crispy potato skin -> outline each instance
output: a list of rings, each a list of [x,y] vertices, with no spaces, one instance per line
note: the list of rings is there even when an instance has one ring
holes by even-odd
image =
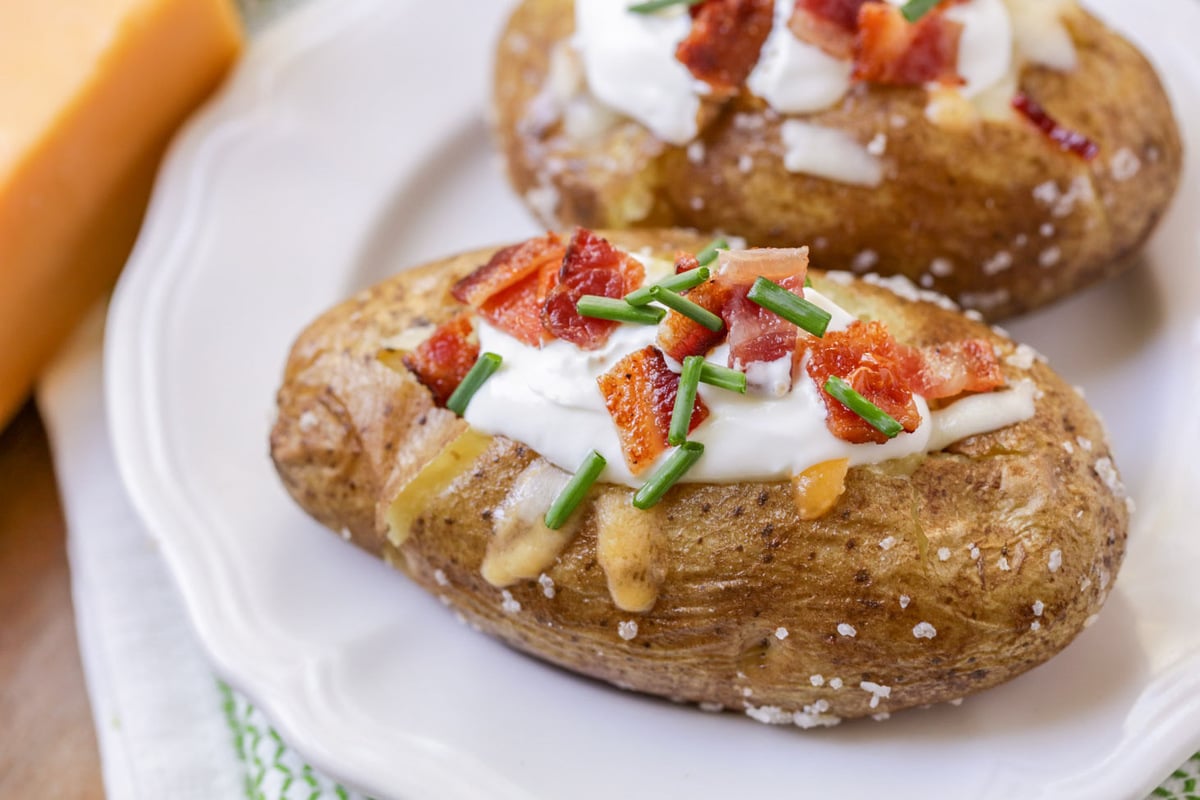
[[[543,91],[555,48],[574,32],[572,0],[525,0],[515,11],[499,43],[494,72],[495,134],[513,185],[547,225],[576,223],[591,227],[682,227],[736,231],[756,247],[812,244],[815,268],[849,270],[856,261],[881,274],[903,274],[995,319],[1038,307],[1130,266],[1174,194],[1181,168],[1181,142],[1168,100],[1151,66],[1134,47],[1081,9],[1066,18],[1079,58],[1078,69],[1067,73],[1031,66],[1020,77],[1020,86],[1062,124],[1091,138],[1101,149],[1092,163],[1061,151],[1014,111],[1011,120],[939,127],[925,117],[925,89],[857,86],[833,108],[796,118],[843,131],[864,145],[885,134],[885,180],[876,188],[854,186],[785,171],[780,134],[782,118],[745,93],[723,107],[702,132],[703,156],[689,159],[686,148],[664,144],[635,122],[624,120],[589,138],[572,141],[548,115]],[[1113,159],[1125,149],[1141,162],[1135,175],[1114,177]],[[1050,182],[1068,200],[1036,199],[1034,189]]]
[[[667,545],[666,575],[656,605],[644,615],[621,612],[613,605],[597,555],[597,502],[604,496],[629,497],[626,487],[600,486],[581,507],[581,530],[547,574],[555,584],[552,599],[533,581],[508,588],[520,611],[505,611],[501,591],[485,582],[479,571],[492,529],[490,515],[537,453],[497,436],[487,451],[442,494],[429,497],[405,544],[397,549],[384,537],[382,515],[392,497],[465,423],[433,405],[429,393],[409,375],[396,373],[376,360],[381,341],[415,324],[447,318],[457,307],[447,292],[453,280],[487,260],[491,252],[477,252],[402,273],[327,312],[302,333],[293,349],[278,397],[278,419],[271,436],[271,455],[290,494],[317,520],[398,567],[427,590],[443,597],[481,629],[520,649],[569,669],[639,691],[733,708],[776,706],[794,712],[826,700],[829,714],[848,718],[957,698],[1014,677],[1060,651],[1100,607],[1123,557],[1128,519],[1126,504],[1109,488],[1096,464],[1110,455],[1101,426],[1080,396],[1040,361],[1027,369],[1003,363],[1009,382],[1030,377],[1043,392],[1033,419],[990,434],[973,437],[933,455],[850,470],[845,493],[829,514],[808,522],[799,520],[790,483],[682,484],[650,513]],[[864,316],[885,320],[900,340],[919,345],[971,336],[987,337],[1007,356],[1014,346],[981,324],[926,302],[905,301],[878,285],[837,283],[817,274],[817,288]],[[684,233],[624,232],[608,238],[629,250],[652,244],[663,255],[704,245],[703,238]],[[892,689],[873,708],[864,680]],[[637,620],[637,636],[628,642],[618,635],[619,622]],[[916,638],[913,628],[924,621],[936,628],[935,638]],[[854,637],[839,634],[840,624],[853,626]]]

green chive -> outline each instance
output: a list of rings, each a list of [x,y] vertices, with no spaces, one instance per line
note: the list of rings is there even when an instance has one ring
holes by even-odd
[[[698,442],[689,441],[676,448],[662,465],[634,495],[632,505],[641,510],[646,510],[656,505],[665,493],[686,474],[704,452],[704,445]]]
[[[824,386],[824,391],[839,401],[873,427],[889,438],[893,438],[903,431],[903,426],[896,420],[856,391],[844,380],[836,376],[830,376]]]
[[[718,238],[712,242],[705,248],[696,255],[697,262],[702,266],[707,266],[713,262],[718,256],[718,250],[729,250],[729,245],[726,239],[722,238]]]
[[[628,11],[641,14],[650,14],[669,7],[677,5],[694,6],[704,1],[702,0],[648,0],[628,7]]]
[[[913,23],[917,22],[930,11],[937,6],[940,0],[910,0],[901,7],[901,13],[908,22]]]
[[[577,302],[577,311],[581,316],[616,321],[654,325],[659,323],[666,314],[665,309],[649,306],[634,306],[621,299],[590,295],[583,295]]]
[[[669,428],[668,443],[673,446],[682,445],[686,440],[689,432],[700,376],[705,360],[702,356],[687,356],[684,360],[676,395],[673,411]]]
[[[649,288],[652,299],[680,313],[712,331],[719,332],[725,325],[720,317],[695,303],[668,289],[656,285]]]
[[[805,276],[804,285],[803,283],[804,288],[812,288],[812,283],[811,278],[807,275]]]
[[[710,270],[704,267],[700,267],[682,273],[669,276],[653,284],[677,292],[681,292],[705,282],[710,278]],[[624,296],[624,300],[628,303],[635,306],[643,306],[650,303],[652,299],[650,292],[651,286],[644,286]]]
[[[458,387],[454,391],[447,401],[446,408],[461,416],[474,395],[487,380],[500,366],[502,362],[501,356],[490,352],[484,352],[477,360]]]
[[[594,449],[585,459],[579,468],[555,499],[546,514],[544,520],[546,527],[555,530],[560,529],[580,503],[606,466],[606,459]]]
[[[747,379],[745,373],[709,362],[704,360],[700,374],[699,380],[704,383],[728,390],[744,394],[747,388]]]
[[[831,318],[830,313],[769,280],[760,276],[752,286],[747,296],[750,300],[774,313],[804,330],[818,337],[823,337]]]

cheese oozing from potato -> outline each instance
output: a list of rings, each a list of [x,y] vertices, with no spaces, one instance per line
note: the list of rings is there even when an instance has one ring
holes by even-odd
[[[597,100],[643,124],[661,140],[678,145],[686,144],[698,134],[697,112],[710,87],[695,78],[675,56],[676,48],[691,30],[691,18],[682,6],[648,14],[630,13],[626,0],[575,0],[575,45],[581,57],[588,87]],[[1062,21],[1070,0],[967,0],[947,6],[946,17],[963,25],[956,70],[965,82],[956,91],[971,100],[1009,82],[1021,60],[1067,70],[1075,64],[1074,48]],[[816,113],[840,101],[851,86],[852,61],[832,57],[816,46],[799,40],[788,27],[796,0],[776,0],[774,22],[754,70],[747,79],[747,88],[777,111],[790,114]],[[887,0],[897,6],[905,0]]]
[[[826,410],[819,388],[803,373],[789,393],[743,395],[702,384],[699,393],[710,410],[710,417],[688,437],[705,445],[705,454],[682,479],[687,482],[728,483],[742,481],[785,480],[819,463],[845,458],[851,466],[875,463],[938,450],[967,436],[989,432],[1029,418],[1034,414],[1034,387],[1028,380],[1008,389],[965,398],[941,410],[931,411],[924,398],[914,397],[923,422],[913,433],[901,434],[885,444],[852,444],[835,437],[826,426]],[[607,459],[607,467],[600,480],[639,487],[646,476],[634,477],[625,464],[618,433],[597,384],[597,378],[626,355],[655,342],[656,326],[620,325],[601,349],[583,352],[571,343],[556,339],[539,349],[528,346],[481,320],[478,327],[481,351],[499,353],[504,364],[474,396],[464,415],[470,426],[487,433],[506,436],[529,446],[558,467],[573,473],[593,448]],[[829,330],[845,329],[855,318],[813,289],[805,289],[805,297],[833,314]],[[724,344],[709,354],[709,361],[725,366],[729,349]]]

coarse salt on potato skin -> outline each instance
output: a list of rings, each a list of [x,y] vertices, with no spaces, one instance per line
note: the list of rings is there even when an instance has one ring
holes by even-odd
[[[902,274],[996,320],[1039,307],[1129,267],[1174,195],[1181,169],[1182,147],[1169,102],[1150,64],[1135,48],[1082,9],[1074,9],[1064,18],[1078,56],[1078,68],[1068,73],[1031,65],[1022,71],[1017,88],[1044,107],[1062,126],[1087,136],[1100,150],[1091,162],[1063,150],[1015,111],[1007,121],[939,127],[926,117],[926,89],[857,84],[834,106],[814,114],[778,115],[745,91],[722,106],[704,106],[699,147],[665,145],[638,123],[623,119],[579,141],[570,139],[563,125],[533,118],[557,48],[574,30],[572,0],[523,0],[499,40],[494,71],[494,133],[513,186],[545,224],[619,228],[683,227],[739,232],[752,246],[812,245],[812,263],[819,270],[849,269],[857,262],[882,272]],[[784,169],[780,129],[789,118],[842,131],[859,144],[881,143],[884,178],[879,186],[854,186]]]
[[[941,453],[848,470],[844,492],[830,512],[810,522],[799,519],[791,482],[678,485],[644,517],[651,531],[659,596],[650,611],[637,614],[616,609],[597,555],[597,503],[626,499],[632,490],[619,486],[599,486],[580,508],[579,531],[546,574],[556,590],[550,598],[536,580],[497,589],[479,573],[492,528],[489,519],[520,474],[540,456],[521,444],[498,436],[446,491],[429,497],[399,548],[386,539],[383,518],[391,498],[466,425],[434,404],[423,386],[375,358],[382,341],[414,325],[441,322],[460,308],[448,292],[454,281],[488,259],[487,251],[452,258],[398,275],[327,312],[299,336],[286,368],[271,445],[276,467],[295,500],[319,521],[393,564],[488,633],[517,648],[580,673],[640,691],[749,712],[756,718],[821,723],[950,700],[1010,679],[1052,656],[1069,642],[1104,601],[1124,554],[1128,509],[1109,470],[1112,461],[1101,425],[1079,395],[1046,366],[983,325],[927,302],[905,301],[882,286],[814,272],[815,287],[842,306],[886,322],[899,341],[918,347],[981,337],[997,346],[1008,382],[1030,377],[1042,393],[1031,420],[957,443]],[[707,243],[694,233],[632,232],[601,234],[627,251],[649,246],[665,258]],[[1093,443],[1091,449],[1062,446],[1081,437]]]

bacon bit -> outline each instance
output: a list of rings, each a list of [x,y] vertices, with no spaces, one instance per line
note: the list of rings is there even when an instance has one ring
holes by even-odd
[[[798,248],[760,248],[737,251],[719,251],[718,260],[717,280],[732,285],[752,285],[756,278],[761,276],[776,282],[782,279],[798,277],[802,288],[809,261],[809,248],[806,246]]]
[[[796,347],[798,327],[746,298],[751,283],[733,282],[731,286],[731,295],[724,307],[722,315],[728,331],[727,341],[730,347],[729,368],[745,371],[750,364],[757,362],[772,362],[792,354]],[[805,265],[800,265],[800,274],[776,279],[776,283],[799,296],[803,295]],[[717,283],[726,283],[727,276],[719,273],[717,277]],[[741,273],[732,273],[740,278]]]
[[[865,4],[876,0],[797,0],[793,13],[789,21],[789,29],[800,40],[817,47],[835,58],[846,60],[853,58],[858,27],[859,10]]]
[[[693,25],[689,35],[679,44],[675,57],[686,66],[694,77],[707,83],[719,94],[734,94],[748,76],[758,61],[762,47],[772,27],[774,6],[773,0],[707,0],[692,8]]]
[[[653,346],[648,346],[625,357],[597,379],[607,408],[617,427],[626,464],[635,476],[648,468],[668,446],[668,433],[680,377],[670,370],[661,352]],[[707,418],[709,411],[700,397],[696,398],[689,433]]]
[[[892,85],[918,85],[934,81],[947,85],[960,85],[964,82],[957,72],[958,50],[963,25],[947,18],[937,8],[914,23],[909,23],[903,16],[899,8],[887,3],[869,3],[860,7],[853,79]]]
[[[560,263],[566,250],[557,235],[549,232],[546,236],[534,238],[522,243],[505,248],[496,253],[489,261],[458,281],[451,290],[451,294],[459,301],[478,309],[490,298],[502,291],[519,283],[536,272],[548,262]]]
[[[725,329],[715,332],[672,309],[658,327],[657,344],[665,354],[678,362],[691,355],[705,355],[725,338]],[[686,298],[715,314],[722,315],[726,304],[734,293],[727,285],[712,281],[708,281],[684,292]]]
[[[1023,115],[1064,151],[1073,153],[1087,161],[1093,160],[1099,154],[1099,146],[1082,134],[1064,127],[1048,114],[1042,106],[1023,92],[1017,92],[1012,101],[1012,106]]]
[[[614,248],[607,240],[584,228],[577,228],[568,245],[557,276],[557,283],[549,290],[541,307],[540,318],[543,325],[550,333],[585,350],[597,349],[602,346],[619,323],[582,316],[576,311],[576,304],[582,295],[594,295],[618,299],[640,286],[644,278],[644,269],[638,261]]]
[[[907,433],[914,431],[920,425],[920,416],[910,390],[904,378],[906,364],[911,366],[906,353],[895,341],[882,323],[855,321],[846,330],[827,332],[824,338],[806,337],[805,344],[811,353],[807,368],[808,375],[821,388],[832,374],[843,378],[860,394],[898,421]],[[822,391],[821,395],[827,407],[827,427],[836,436],[850,443],[887,442],[887,437],[841,403]]]
[[[440,326],[414,350],[403,356],[403,363],[432,394],[437,405],[443,406],[477,360],[480,352],[478,342],[474,340],[470,312],[463,311]]]
[[[794,498],[800,519],[805,520],[817,519],[832,509],[845,489],[845,478],[848,472],[849,458],[840,458],[819,463],[792,477],[792,481],[795,492]]]
[[[699,263],[694,254],[681,251],[676,254],[674,270],[677,275],[699,268]]]
[[[565,253],[565,247],[556,235],[548,234],[501,250],[487,263],[456,283],[450,292],[456,299],[473,307],[490,323],[528,345],[539,347],[549,338],[540,318],[541,306],[557,279],[557,273]]]
[[[904,364],[906,382],[913,391],[931,400],[954,397],[965,392],[986,392],[999,388],[1006,383],[992,345],[984,339],[971,339],[928,347],[910,351],[915,359]]]

